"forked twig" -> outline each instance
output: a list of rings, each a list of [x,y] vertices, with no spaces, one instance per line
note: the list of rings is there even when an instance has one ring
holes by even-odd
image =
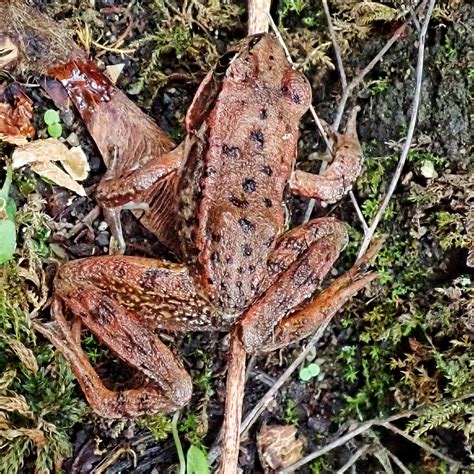
[[[366,67],[345,87],[342,85],[347,82],[340,53],[340,49],[338,44],[337,39],[333,26],[329,10],[326,4],[325,11],[328,27],[332,41],[341,81],[342,89],[342,94],[341,98],[333,125],[333,128],[337,131],[340,125],[346,104],[354,89],[362,82],[365,77],[382,58],[385,54],[404,33],[407,27],[413,19],[413,15],[400,26],[393,34],[389,40],[379,52],[374,57]],[[308,221],[311,215],[315,205],[315,200],[310,198],[305,215],[304,222]],[[427,0],[423,0],[415,10],[415,14],[420,13],[425,8]],[[361,213],[358,212],[359,206],[357,206],[356,211],[364,229],[368,227]],[[351,190],[350,192],[351,200],[355,203],[355,198]],[[324,163],[321,167],[320,174],[328,164]]]
[[[331,451],[336,448],[344,445],[352,439],[366,432],[374,427],[384,427],[403,437],[409,441],[417,445],[434,456],[445,461],[451,465],[457,467],[461,467],[462,463],[451,458],[426,443],[419,440],[401,430],[392,424],[394,421],[412,416],[417,412],[410,410],[393,415],[384,419],[373,419],[361,424],[347,433],[328,444],[304,457],[299,461],[289,466],[282,470],[278,471],[278,474],[290,474],[304,465]],[[467,394],[459,399],[473,398],[474,394]]]
[[[397,167],[390,183],[388,191],[367,232],[364,237],[359,253],[359,257],[364,254],[368,248],[373,237],[376,229],[386,209],[398,183],[410,149],[414,133],[418,115],[418,111],[421,99],[421,90],[423,75],[425,44],[426,36],[429,23],[436,0],[430,0],[420,33],[419,38],[418,55],[416,69],[416,83],[409,126],[405,142]]]

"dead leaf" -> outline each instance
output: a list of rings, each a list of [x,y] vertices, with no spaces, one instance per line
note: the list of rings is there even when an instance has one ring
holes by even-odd
[[[63,143],[57,139],[52,138],[33,141],[19,147],[13,152],[12,159],[12,164],[14,169],[27,165],[36,173],[60,186],[67,188],[82,196],[86,195],[84,188],[76,182],[86,179],[90,168],[86,155],[80,147],[74,147],[70,149]],[[59,161],[64,168],[64,171],[52,162]]]
[[[116,84],[119,77],[125,65],[124,63],[118,63],[120,64],[110,65],[106,66],[106,72],[113,84]]]
[[[302,458],[304,443],[304,437],[296,438],[297,428],[292,425],[263,425],[257,437],[257,444],[260,461],[266,472],[273,470],[285,468],[298,461]]]
[[[13,84],[3,90],[0,90],[0,141],[5,141],[15,145],[19,145],[27,143],[27,138],[31,138],[35,136],[35,130],[30,120],[32,116],[33,102],[24,94],[19,85]]]

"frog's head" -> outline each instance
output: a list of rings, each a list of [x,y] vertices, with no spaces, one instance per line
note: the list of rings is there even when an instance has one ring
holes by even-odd
[[[257,34],[246,38],[234,47],[228,50],[220,59],[215,70],[215,74],[225,76],[224,81],[229,81],[237,87],[248,87],[264,89],[275,93],[288,102],[288,106],[298,114],[303,114],[309,106],[311,101],[311,88],[305,76],[293,69],[285,55],[285,53],[278,40],[272,34]]]

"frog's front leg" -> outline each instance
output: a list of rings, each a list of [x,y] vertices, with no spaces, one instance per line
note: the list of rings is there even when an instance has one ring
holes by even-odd
[[[276,347],[274,335],[284,333],[278,336],[278,347],[294,340],[289,336],[288,321],[292,325],[291,315],[307,305],[315,291],[333,265],[347,242],[347,235],[344,224],[332,218],[322,218],[313,220],[302,226],[296,228],[286,234],[281,238],[268,262],[271,284],[267,291],[244,313],[239,322],[242,341],[247,352],[252,353],[264,352]],[[377,276],[373,274],[359,274],[360,264],[341,281],[318,295],[308,307],[315,305],[320,310],[318,314],[301,316],[298,320],[307,332],[300,328],[299,333],[306,335],[317,327],[324,318],[321,314],[334,314],[352,296]]]
[[[97,257],[72,262],[62,267],[55,282],[56,295],[52,313],[54,322],[37,327],[63,354],[69,362],[90,404],[97,413],[106,417],[132,417],[159,412],[173,411],[189,402],[192,390],[192,380],[174,354],[160,340],[153,329],[160,328],[171,330],[211,330],[215,323],[213,310],[206,299],[196,287],[185,266],[136,257]],[[115,392],[106,388],[92,367],[62,314],[61,301],[65,303],[75,316],[105,345],[122,360],[142,373],[152,382],[143,388]]]
[[[90,61],[74,61],[57,66],[48,71],[49,75],[61,83],[64,89],[57,88],[57,83],[50,81],[46,83],[46,89],[56,103],[64,103],[64,90],[65,90],[81,115],[88,130],[103,158],[108,170],[98,189],[97,199],[103,208],[113,236],[118,243],[119,251],[123,253],[125,244],[122,234],[120,218],[120,209],[125,208],[131,209],[146,208],[146,212],[141,221],[165,245],[176,251],[173,222],[176,218],[174,189],[173,184],[181,164],[182,155],[181,150],[166,133],[162,130],[122,92]]]
[[[322,174],[318,175],[313,174],[299,170],[294,171],[290,185],[291,191],[295,194],[309,198],[314,198],[329,203],[333,203],[339,200],[351,189],[353,184],[361,172],[362,160],[362,153],[356,130],[356,118],[359,108],[354,108],[351,113],[350,117],[347,124],[345,134],[340,134],[333,131],[329,126],[325,127],[327,131],[335,141],[333,161],[329,166]]]
[[[144,211],[141,220],[147,229],[153,232],[163,244],[178,254],[179,250],[176,244],[176,226],[178,218],[177,214],[175,188],[178,172],[182,165],[184,154],[184,146],[179,146],[169,152],[155,158],[142,165],[138,164],[120,175],[116,168],[114,159],[99,185],[96,194],[96,199],[103,209],[105,217],[118,244],[118,253],[124,253],[125,247],[121,224],[121,209],[135,210],[140,209]]]

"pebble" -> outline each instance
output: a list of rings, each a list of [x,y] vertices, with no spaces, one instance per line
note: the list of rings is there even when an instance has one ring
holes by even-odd
[[[108,225],[106,221],[101,221],[98,226],[98,231],[101,232],[105,231],[108,227]]]
[[[108,245],[109,243],[110,237],[108,232],[100,232],[96,238],[95,240],[96,240],[97,245],[103,247]]]
[[[69,135],[66,139],[66,140],[71,146],[75,147],[80,145],[79,139],[76,133],[73,132],[69,134]]]

